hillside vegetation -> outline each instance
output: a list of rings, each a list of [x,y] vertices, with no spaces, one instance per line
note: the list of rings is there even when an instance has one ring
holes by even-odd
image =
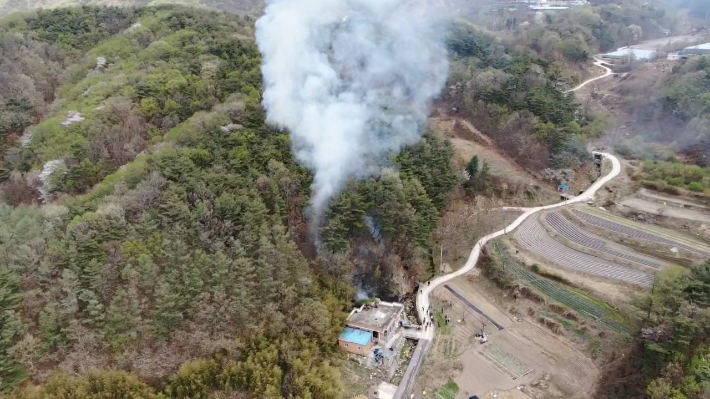
[[[467,177],[453,166],[453,145],[431,133],[390,159],[380,176],[352,181],[330,204],[323,220],[310,220],[309,198],[313,176],[293,160],[289,132],[266,125],[262,102],[263,84],[251,17],[172,5],[148,7],[110,7],[93,5],[13,14],[0,21],[0,195],[0,395],[22,398],[342,398],[337,338],[357,290],[387,299],[404,297],[435,273],[439,244],[432,235],[453,201],[467,205],[477,196],[495,196],[494,179],[484,159],[472,158],[466,167]],[[609,121],[576,104],[558,56],[497,39],[463,25],[454,25],[447,44],[452,58],[451,79],[439,105],[457,116],[471,119],[509,156],[536,173],[548,167],[582,169],[589,161],[587,141],[600,135]],[[707,330],[708,264],[693,270],[674,269],[661,277],[656,289],[641,301],[643,330],[635,336],[635,355],[613,364],[619,376],[629,377],[603,386],[600,395],[616,398],[700,398],[707,386]],[[708,181],[704,170],[650,162],[642,165],[642,179],[692,189]],[[251,4],[225,1],[221,7]]]
[[[539,56],[551,62],[574,67],[578,73],[569,76],[570,83],[578,83],[582,69],[577,67],[598,53],[637,43],[644,40],[664,37],[674,32],[678,23],[675,11],[678,4],[653,3],[639,0],[595,1],[591,5],[563,10],[541,11],[537,12],[526,10],[524,5],[509,8],[487,7],[476,8],[468,15],[473,22],[489,30],[511,38],[516,44],[531,49]]]
[[[644,142],[659,142],[671,145],[671,150],[683,153],[692,162],[702,166],[710,166],[710,101],[710,62],[707,57],[694,57],[673,66],[670,72],[650,84],[639,84],[640,81],[629,79],[613,90],[621,96],[620,101],[631,119],[635,120],[644,133],[642,137],[618,143],[617,148],[623,155],[634,157],[653,156],[653,151]]]
[[[1,50],[10,58],[2,85],[27,84],[11,91],[3,90],[2,104],[11,123],[5,124],[4,195],[7,204],[0,206],[0,247],[4,257],[0,269],[0,390],[21,397],[171,397],[186,398],[229,397],[341,397],[335,341],[354,292],[351,283],[365,279],[374,294],[390,294],[394,274],[408,280],[430,272],[431,235],[449,192],[459,182],[451,166],[452,146],[432,137],[400,154],[385,177],[357,182],[335,203],[322,232],[327,248],[316,254],[306,216],[311,175],[294,163],[288,134],[266,126],[261,105],[260,55],[254,44],[251,18],[172,6],[144,8],[85,7],[15,15],[1,22]],[[78,111],[84,119],[63,125],[69,111]],[[37,206],[40,190],[50,204]],[[39,175],[55,160],[49,174]],[[27,66],[39,62],[39,72]]]
[[[29,11],[41,8],[52,8],[84,5],[97,6],[113,6],[132,7],[150,5],[156,5],[173,4],[187,6],[209,8],[228,12],[239,13],[245,13],[256,15],[263,9],[264,4],[264,0],[28,0],[0,0],[0,17],[18,11]]]
[[[463,25],[457,25],[449,38],[449,47],[454,58],[450,80],[450,88],[445,97],[447,103],[455,108],[455,113],[473,120],[477,128],[494,140],[498,146],[521,165],[536,172],[548,167],[578,169],[589,159],[585,140],[599,135],[608,123],[602,118],[583,112],[575,101],[574,94],[565,91],[561,76],[561,70],[548,60],[537,56],[524,49],[513,49],[491,36]]]
[[[681,267],[670,267],[659,274],[652,291],[643,296],[640,302],[642,328],[635,340],[633,349],[615,360],[602,378],[604,382],[595,397],[610,398],[691,399],[706,398],[710,392],[710,311],[710,260],[689,271]]]
[[[238,17],[231,21],[224,17],[221,23],[197,19],[187,11],[167,15],[159,10],[85,7],[81,9],[42,11],[16,22],[5,23],[7,36],[15,36],[17,30],[26,29],[34,33],[27,44],[32,49],[33,40],[41,42],[36,51],[42,51],[45,45],[62,60],[56,65],[48,65],[47,76],[31,71],[28,78],[22,71],[9,75],[20,79],[8,79],[9,86],[18,81],[39,89],[40,93],[19,89],[6,91],[5,105],[13,114],[7,114],[10,123],[6,129],[8,145],[16,144],[5,156],[5,169],[25,172],[53,160],[60,160],[50,178],[42,182],[45,197],[60,193],[81,193],[146,149],[151,140],[157,139],[198,111],[210,109],[236,92],[259,97],[259,52],[252,46],[233,39],[251,33],[250,21]],[[51,91],[53,86],[41,87],[47,81],[61,86],[58,99],[52,105],[52,115],[26,130],[22,141],[16,138],[26,125],[43,117],[43,102],[52,99],[52,94],[39,99],[41,93]],[[20,65],[31,65],[22,47],[7,45],[8,52],[18,49],[11,57]],[[78,111],[84,120],[72,124],[68,117]],[[105,61],[101,66],[97,62],[100,56]],[[123,35],[115,36],[120,30],[127,30]],[[219,14],[211,13],[216,20]]]

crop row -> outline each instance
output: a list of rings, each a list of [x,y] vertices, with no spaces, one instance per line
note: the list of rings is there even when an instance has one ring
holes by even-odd
[[[656,269],[660,269],[665,266],[662,262],[652,258],[640,255],[622,248],[610,245],[605,241],[599,237],[583,230],[557,212],[551,212],[545,215],[545,219],[551,227],[564,237],[573,242],[609,255],[634,262],[640,265],[650,267]]]
[[[691,252],[705,256],[710,256],[710,252],[704,251],[669,239],[645,232],[635,228],[612,221],[574,209],[572,211],[574,214],[585,222],[597,227],[638,239],[668,246],[681,248]]]
[[[522,223],[515,233],[515,237],[518,242],[529,250],[559,265],[592,275],[611,279],[645,287],[650,287],[653,282],[653,275],[648,273],[609,262],[594,256],[583,253],[568,247],[551,238],[536,218],[532,217]]]
[[[531,272],[519,264],[501,249],[498,245],[494,243],[493,248],[496,253],[498,259],[502,261],[506,270],[554,301],[560,303],[584,316],[602,324],[623,335],[629,335],[629,329],[625,327],[623,318],[618,312],[608,305],[603,305],[587,297],[585,294],[577,292],[562,285],[543,278]]]

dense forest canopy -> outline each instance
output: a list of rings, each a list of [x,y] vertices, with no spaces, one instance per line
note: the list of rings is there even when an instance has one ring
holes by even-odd
[[[72,373],[111,368],[128,369],[146,382],[173,382],[176,393],[189,371],[169,379],[184,362],[225,352],[231,356],[220,371],[234,376],[211,389],[290,395],[321,390],[326,398],[337,394],[337,376],[328,359],[347,289],[327,289],[327,282],[319,277],[320,264],[309,262],[293,242],[301,222],[300,211],[309,176],[293,163],[287,136],[265,127],[259,101],[258,53],[248,37],[251,20],[215,13],[177,8],[125,9],[82,8],[38,12],[6,27],[19,37],[30,36],[61,49],[92,49],[67,72],[68,83],[58,94],[68,107],[85,113],[86,120],[66,128],[59,123],[67,108],[57,110],[60,119],[48,118],[34,128],[31,146],[16,149],[24,163],[17,168],[37,168],[48,157],[63,156],[67,166],[52,183],[59,191],[80,193],[136,155],[123,153],[135,139],[162,141],[162,146],[109,178],[87,196],[66,197],[52,206],[3,208],[3,245],[6,256],[2,269],[3,317],[0,351],[4,390],[28,376],[43,382],[54,367]],[[115,36],[96,34],[102,15],[113,15],[127,29]],[[127,137],[114,154],[91,150],[105,148],[105,140]],[[58,376],[46,387],[48,395],[57,384],[84,384]],[[96,71],[95,58],[106,57],[107,69]],[[267,372],[266,379],[253,374]]]
[[[0,21],[0,194],[0,393],[22,398],[168,397],[183,398],[251,397],[334,398],[342,397],[336,340],[356,289],[385,298],[399,298],[435,272],[433,231],[455,195],[467,200],[489,189],[491,178],[486,160],[470,159],[465,174],[453,165],[454,147],[432,133],[392,158],[379,176],[351,182],[331,203],[321,224],[311,221],[308,206],[312,175],[294,161],[289,133],[266,125],[262,104],[261,59],[253,37],[254,18],[175,6],[125,8],[85,6],[14,14]],[[653,25],[667,17],[648,6],[637,15],[605,4],[575,23],[570,13],[531,31],[528,39],[503,41],[464,25],[452,25],[447,45],[452,61],[450,81],[439,105],[455,116],[471,118],[501,149],[529,170],[583,167],[588,160],[587,141],[600,135],[609,122],[574,101],[566,62],[581,63],[594,51],[625,40],[622,27],[640,18]],[[674,268],[662,276],[653,292],[641,302],[644,329],[638,333],[636,353],[616,369],[635,383],[606,385],[608,397],[696,398],[708,376],[707,320],[708,264],[689,271]],[[703,88],[707,65],[689,62],[676,71],[659,101],[664,111],[700,130],[707,116]],[[650,181],[677,178],[669,166],[644,163]],[[687,186],[707,178],[685,168]]]
[[[338,359],[334,343],[357,281],[373,294],[401,295],[391,282],[395,273],[412,280],[430,273],[431,235],[452,188],[460,182],[452,167],[453,148],[432,135],[391,160],[391,168],[380,177],[354,183],[335,202],[319,233],[324,246],[317,253],[306,215],[311,175],[294,162],[288,134],[266,126],[261,105],[260,57],[253,41],[253,18],[171,6],[138,8],[84,7],[14,15],[0,23],[0,49],[6,57],[2,94],[4,151],[3,193],[6,204],[0,207],[0,246],[5,257],[0,269],[0,390],[27,397],[94,397],[102,395],[197,398],[223,394],[303,398],[340,398]],[[41,388],[18,390],[21,382],[42,384]],[[37,206],[39,194],[51,204]],[[32,62],[48,66],[33,71]]]
[[[560,79],[561,70],[554,64],[523,49],[512,49],[498,39],[464,25],[455,25],[448,44],[453,60],[449,91],[445,97],[446,102],[455,109],[455,113],[474,119],[478,128],[489,136],[510,156],[522,165],[534,171],[539,171],[547,167],[562,168],[579,168],[588,158],[585,140],[599,135],[607,124],[604,119],[582,111],[574,98],[574,94],[565,90],[565,86]],[[530,157],[531,152],[537,156]]]
[[[75,0],[4,0],[0,5],[0,17],[4,16],[13,12],[35,10],[41,8],[49,9],[54,8],[61,7],[85,5],[98,6],[112,6],[135,7],[150,5],[173,4],[187,6],[213,9],[233,13],[256,15],[260,13],[264,6],[264,0]]]
[[[671,267],[659,274],[652,290],[643,297],[639,304],[643,326],[636,339],[634,350],[626,356],[617,360],[603,377],[605,384],[600,387],[600,394],[608,398],[693,399],[705,398],[710,389],[710,310],[710,260],[689,270],[681,267]]]

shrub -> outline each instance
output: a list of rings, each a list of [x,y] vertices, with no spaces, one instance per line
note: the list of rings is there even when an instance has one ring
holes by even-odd
[[[668,184],[678,187],[684,185],[684,179],[681,177],[676,177],[668,179]]]
[[[642,186],[645,188],[673,195],[681,195],[681,191],[679,188],[669,185],[663,181],[649,181],[647,180],[642,182]]]
[[[568,285],[573,286],[571,282],[565,278],[561,276],[543,269],[538,264],[534,264],[529,268],[535,273],[541,276],[549,279],[555,281]]]
[[[692,182],[688,185],[688,189],[695,192],[703,192],[705,187],[704,186],[702,183],[698,182]]]

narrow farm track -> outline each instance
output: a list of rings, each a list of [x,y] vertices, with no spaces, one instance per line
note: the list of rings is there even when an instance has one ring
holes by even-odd
[[[456,271],[437,277],[421,285],[419,292],[416,297],[416,308],[419,320],[423,324],[427,319],[427,310],[430,305],[430,295],[434,289],[450,280],[468,273],[476,266],[482,248],[488,241],[511,232],[531,216],[542,210],[552,209],[576,203],[585,202],[587,198],[592,197],[605,184],[619,175],[621,168],[619,160],[613,155],[606,153],[601,153],[603,157],[611,161],[612,169],[607,175],[600,178],[579,196],[563,202],[545,206],[530,208],[506,208],[519,210],[525,212],[503,229],[483,237],[475,244],[465,265]],[[403,399],[408,393],[408,389],[413,386],[416,373],[404,373],[409,376],[402,380],[395,394],[395,399]],[[419,339],[422,348],[430,347],[429,343],[434,339],[436,328],[433,326],[420,332]],[[422,356],[416,361],[411,361],[407,371],[418,370],[426,356]]]
[[[642,266],[650,267],[657,270],[667,266],[669,264],[656,259],[638,254],[632,251],[611,244],[599,237],[583,230],[560,214],[559,212],[551,212],[545,215],[545,219],[552,228],[565,238],[584,247],[590,248],[605,254],[633,262]]]
[[[604,65],[604,61],[594,58],[595,62],[593,64],[604,69],[605,73],[602,75],[591,78],[583,82],[579,85],[574,88],[569,90],[568,92],[576,91],[587,85],[587,84],[600,79],[610,76],[613,72],[611,69]]]
[[[612,170],[605,176],[600,178],[579,196],[563,202],[546,206],[531,208],[517,208],[524,213],[508,226],[501,230],[482,237],[474,246],[465,265],[460,269],[450,273],[433,279],[422,285],[416,297],[416,308],[419,320],[423,324],[428,316],[426,311],[430,306],[430,295],[435,288],[455,278],[471,271],[477,263],[481,249],[487,242],[495,238],[506,234],[519,226],[530,216],[542,210],[551,209],[583,201],[595,195],[596,191],[619,174],[621,170],[621,164],[615,156],[602,152],[602,156],[612,162]],[[408,394],[408,389],[413,386],[416,378],[416,372],[425,361],[425,354],[415,361],[411,361],[405,374],[410,376],[403,378],[394,396],[395,399],[404,399]],[[420,336],[419,348],[431,348],[430,344],[434,337],[436,328],[432,326],[424,331]],[[569,91],[575,91],[592,81],[611,75],[613,71],[602,65],[600,60],[596,60],[595,64],[605,69],[606,73],[602,76],[588,80]]]
[[[583,253],[568,247],[550,237],[547,232],[536,218],[528,218],[516,231],[514,236],[516,240],[524,248],[560,266],[591,275],[615,280],[644,287],[651,287],[654,278],[652,274],[615,264],[594,256]]]
[[[574,209],[576,210],[572,210],[573,214],[579,218],[584,222],[600,228],[637,239],[646,241],[670,247],[678,247],[703,256],[710,257],[710,252],[701,250],[688,245],[640,230],[633,227],[621,224],[601,217]]]
[[[572,204],[586,201],[587,198],[592,197],[605,184],[616,177],[621,172],[621,166],[619,160],[613,155],[606,153],[602,153],[603,157],[609,159],[612,163],[612,170],[605,176],[599,179],[580,195],[567,201],[545,206],[530,208],[503,208],[519,210],[525,212],[512,223],[503,229],[485,236],[480,239],[474,246],[466,263],[463,267],[455,271],[445,275],[439,276],[425,283],[422,283],[420,291],[417,295],[416,300],[419,319],[422,323],[426,320],[427,314],[426,310],[430,305],[429,295],[437,287],[452,279],[470,272],[475,266],[479,257],[482,246],[486,244],[490,240],[508,233],[518,227],[527,219],[534,214],[542,210],[552,209]],[[434,328],[430,328],[421,335],[422,339],[432,340],[434,336]]]

